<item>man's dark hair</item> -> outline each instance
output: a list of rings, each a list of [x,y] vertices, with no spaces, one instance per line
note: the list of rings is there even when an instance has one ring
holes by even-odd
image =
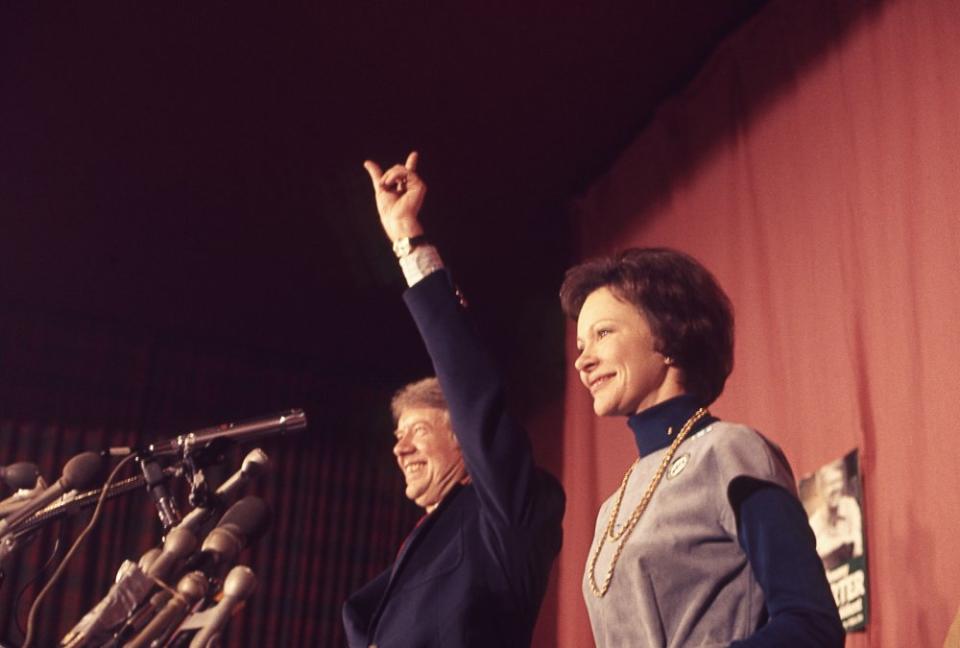
[[[562,308],[569,317],[576,320],[587,297],[597,289],[606,287],[618,298],[635,306],[645,317],[655,338],[656,350],[672,360],[681,371],[682,385],[688,393],[698,396],[705,405],[711,403],[722,393],[726,380],[733,368],[734,322],[731,302],[711,273],[692,257],[682,252],[665,248],[632,248],[613,256],[599,257],[573,267],[567,271],[560,293]]]

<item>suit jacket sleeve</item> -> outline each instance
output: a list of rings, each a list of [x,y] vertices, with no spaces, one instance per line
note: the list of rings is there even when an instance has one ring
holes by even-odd
[[[528,437],[506,411],[503,385],[500,373],[472,325],[446,271],[438,271],[423,279],[405,292],[404,298],[425,343],[448,404],[453,430],[460,444],[467,468],[485,513],[501,528],[523,527],[533,516],[538,483],[546,477],[535,469]],[[554,480],[551,489],[560,492],[560,507],[562,512],[562,492]]]

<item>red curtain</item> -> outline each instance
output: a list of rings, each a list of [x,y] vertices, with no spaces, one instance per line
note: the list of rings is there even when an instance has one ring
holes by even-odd
[[[848,639],[848,646],[941,645],[960,600],[960,555],[955,549],[960,530],[960,475],[954,438],[960,389],[960,272],[960,4],[953,0],[775,0],[721,48],[691,87],[666,105],[578,205],[583,257],[631,246],[666,245],[689,251],[713,270],[734,301],[737,314],[736,369],[714,412],[723,418],[749,423],[782,445],[800,476],[858,446],[862,451],[871,605],[869,629]],[[563,475],[568,495],[566,539],[558,573],[558,644],[573,648],[593,644],[579,589],[598,504],[615,488],[636,452],[623,420],[597,420],[571,368],[568,376]],[[568,358],[573,359],[572,334],[568,336]]]

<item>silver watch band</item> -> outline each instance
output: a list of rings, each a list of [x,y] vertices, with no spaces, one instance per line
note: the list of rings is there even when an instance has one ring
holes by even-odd
[[[413,237],[405,237],[398,240],[393,244],[392,248],[397,258],[401,259],[409,255],[418,247],[426,244],[427,240],[426,236],[421,234]]]

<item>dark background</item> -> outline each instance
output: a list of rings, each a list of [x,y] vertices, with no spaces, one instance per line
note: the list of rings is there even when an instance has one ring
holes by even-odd
[[[544,421],[558,421],[563,371],[563,321],[555,297],[564,268],[577,257],[570,220],[572,201],[641,129],[659,104],[690,81],[716,46],[765,2],[744,1],[454,3],[422,2],[261,5],[234,3],[7,3],[0,7],[0,421],[0,463],[34,459],[51,482],[73,452],[110,443],[134,443],[292,407],[306,408],[311,428],[298,439],[267,444],[276,465],[259,490],[276,509],[275,525],[249,562],[262,581],[234,643],[339,645],[338,609],[343,596],[386,565],[416,514],[391,463],[387,399],[395,388],[431,370],[400,299],[404,281],[378,224],[363,159],[391,164],[417,148],[429,190],[423,218],[510,378],[515,406],[531,423],[542,462],[557,452]],[[58,637],[105,592],[119,563],[159,541],[150,501],[138,494],[107,506],[107,520],[48,606],[46,632]],[[54,533],[39,539],[0,589],[0,636],[18,640],[11,602],[52,548]]]

